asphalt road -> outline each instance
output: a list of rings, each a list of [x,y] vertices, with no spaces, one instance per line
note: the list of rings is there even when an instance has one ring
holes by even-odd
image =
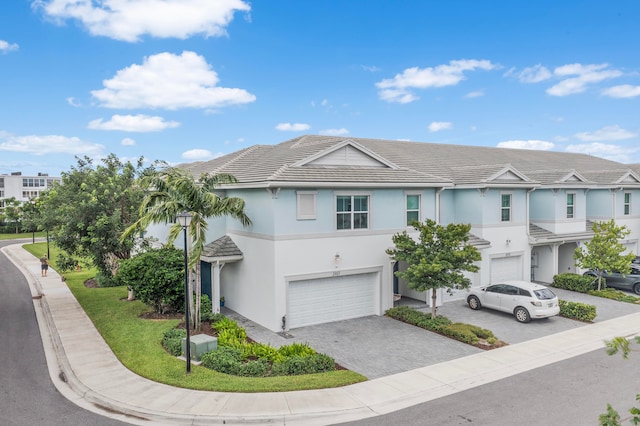
[[[81,426],[124,425],[124,423],[107,418],[81,408],[71,402],[58,392],[51,380],[47,367],[42,341],[28,284],[23,274],[0,252],[0,418],[0,425],[52,425]],[[15,243],[15,241],[0,241],[0,247]]]
[[[640,393],[640,352],[632,353],[627,361],[620,356],[608,356],[603,349],[540,368],[489,384],[382,416],[342,424],[354,426],[422,425],[452,426],[456,425],[483,426],[521,425],[534,426],[572,426],[597,425],[599,415],[605,412],[608,402],[617,410],[623,419],[629,415],[628,410],[640,404],[635,401],[636,394]]]

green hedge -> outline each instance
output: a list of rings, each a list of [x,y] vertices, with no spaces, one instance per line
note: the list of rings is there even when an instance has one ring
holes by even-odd
[[[636,304],[640,304],[640,298],[615,289],[608,288],[601,290],[593,290],[588,292],[589,296],[590,295],[607,298],[608,299],[624,302]]]
[[[554,276],[552,286],[558,288],[584,293],[586,293],[597,288],[597,282],[593,276],[585,276],[573,273],[562,273]],[[603,285],[605,281],[603,277]]]
[[[388,309],[385,314],[390,317],[401,321],[410,324],[444,335],[465,343],[476,346],[480,345],[480,339],[485,340],[488,345],[497,347],[504,345],[504,342],[499,341],[493,333],[489,330],[472,325],[463,323],[452,323],[448,318],[441,316],[432,319],[430,313],[424,313],[412,308],[405,306],[401,306]]]
[[[568,301],[560,299],[559,301],[560,311],[560,315],[567,318],[579,320],[580,321],[591,322],[595,319],[596,315],[596,307],[593,305],[577,302]]]

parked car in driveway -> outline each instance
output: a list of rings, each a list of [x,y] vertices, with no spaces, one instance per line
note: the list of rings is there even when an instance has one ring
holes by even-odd
[[[470,295],[466,298],[470,309],[477,310],[483,307],[497,310],[513,314],[517,321],[525,323],[534,319],[551,317],[559,314],[560,310],[557,296],[548,288],[542,285],[525,281],[518,281],[514,280],[480,287],[474,287],[470,289]]]
[[[633,263],[631,266],[631,270],[629,274],[622,274],[618,272],[610,272],[604,271],[602,275],[605,280],[606,286],[618,289],[631,291],[640,296],[640,264]],[[584,273],[584,275],[594,277],[596,280],[599,272],[590,270]]]

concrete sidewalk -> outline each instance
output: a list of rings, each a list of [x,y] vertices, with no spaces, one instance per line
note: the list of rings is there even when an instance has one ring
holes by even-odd
[[[17,244],[1,249],[23,273],[30,284],[52,380],[62,394],[84,408],[131,424],[237,424],[324,425],[356,420],[384,414],[495,381],[604,347],[603,341],[618,336],[632,336],[640,334],[640,312],[489,351],[475,354],[449,361],[340,388],[306,391],[243,394],[199,391],[176,388],[147,380],[131,372],[117,360],[58,274],[51,270],[46,278],[40,277],[40,261]]]

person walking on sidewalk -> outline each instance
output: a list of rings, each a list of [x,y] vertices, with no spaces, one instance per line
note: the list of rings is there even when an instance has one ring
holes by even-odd
[[[42,277],[46,277],[49,265],[49,262],[47,257],[44,253],[40,259],[41,263],[41,267]]]

